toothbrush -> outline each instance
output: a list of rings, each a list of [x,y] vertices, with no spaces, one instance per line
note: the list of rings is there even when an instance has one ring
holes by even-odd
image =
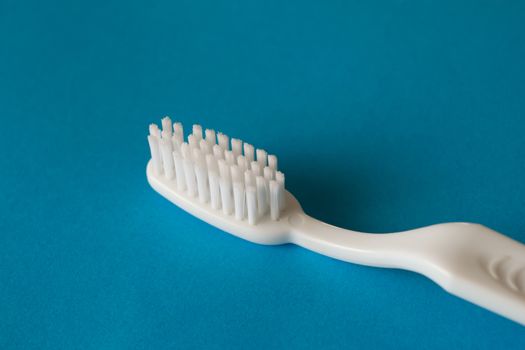
[[[269,245],[292,243],[321,254],[348,262],[378,267],[406,269],[425,275],[450,293],[524,325],[525,321],[525,245],[479,224],[465,223],[444,223],[398,233],[372,234],[353,231],[326,224],[305,214],[296,198],[285,189],[285,176],[278,168],[277,157],[240,140],[210,129],[204,131],[200,125],[194,125],[185,143],[183,125],[166,117],[162,119],[162,130],[155,124],[150,125],[148,138],[151,154],[146,170],[148,182],[154,190],[187,212],[224,231],[254,243]]]

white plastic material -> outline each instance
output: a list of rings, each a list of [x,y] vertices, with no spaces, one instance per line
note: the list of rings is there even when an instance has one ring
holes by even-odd
[[[186,158],[182,163],[186,177],[185,186],[168,170],[168,176],[159,170],[160,154],[150,134],[149,141],[154,158],[147,164],[147,178],[153,189],[166,198],[189,213],[226,232],[255,243],[269,245],[293,243],[308,249],[339,260],[371,266],[406,269],[425,275],[450,293],[525,325],[525,245],[481,225],[466,223],[445,223],[403,232],[386,234],[369,234],[339,228],[319,221],[306,215],[293,195],[284,189],[284,174],[277,171],[274,180],[260,176],[252,178],[248,170],[245,174],[245,188],[238,178],[232,187],[232,182],[219,176],[214,168],[210,168],[209,180],[211,200],[205,203],[196,195],[198,191],[192,164]],[[271,202],[267,215],[256,211],[260,200]],[[253,146],[244,143],[245,158],[253,160]],[[260,163],[253,164],[258,172],[266,162],[266,152],[262,151]],[[227,136],[219,134],[219,146],[228,150]],[[175,169],[181,166],[182,157],[175,151]],[[268,157],[270,167],[277,167],[277,160],[272,157]],[[239,151],[239,144],[235,142],[235,152]],[[265,181],[269,181],[267,191]],[[198,134],[202,129],[196,128]]]
[[[147,169],[148,181],[155,190],[169,200],[189,213],[222,230],[252,242],[262,244],[276,244],[293,243],[324,255],[349,262],[380,267],[399,268],[418,272],[428,277],[451,293],[508,318],[525,325],[525,246],[482,225],[465,223],[449,223],[430,226],[405,232],[386,234],[369,234],[347,230],[323,223],[306,215],[295,198],[286,191],[286,209],[277,222],[267,219],[252,226],[246,221],[237,221],[234,215],[226,215],[221,211],[213,210],[209,204],[202,205],[196,197],[189,197],[178,192],[173,181],[154,174],[153,164],[150,160]]]

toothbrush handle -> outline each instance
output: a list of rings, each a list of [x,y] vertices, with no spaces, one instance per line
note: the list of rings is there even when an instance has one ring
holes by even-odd
[[[440,224],[403,232],[386,234],[371,234],[342,229],[322,222],[301,213],[291,215],[289,219],[291,227],[290,241],[300,246],[330,257],[349,262],[372,266],[398,268],[414,271],[422,274],[430,278],[450,293],[525,325],[525,245],[479,224],[455,223]]]

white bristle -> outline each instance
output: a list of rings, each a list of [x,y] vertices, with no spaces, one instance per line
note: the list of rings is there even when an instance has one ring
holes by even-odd
[[[216,210],[218,210],[221,208],[220,185],[220,177],[217,171],[213,170],[208,173],[210,189],[210,197],[211,207]]]
[[[201,148],[194,148],[193,150],[192,148],[192,152],[193,158],[195,163],[197,163],[201,161],[204,163],[204,167],[205,165],[205,157],[200,149]]]
[[[242,141],[239,139],[232,138],[231,140],[231,144],[232,152],[234,153],[235,157],[237,157],[242,154]]]
[[[276,181],[284,186],[285,178],[284,174],[282,172],[278,171],[277,171],[275,175]]]
[[[162,130],[161,134],[161,138],[164,139],[170,140],[172,135],[168,130]]]
[[[246,159],[248,164],[250,164],[253,160],[254,162],[254,147],[250,144],[244,143],[244,155]]]
[[[173,148],[174,150],[178,150],[180,149],[180,145],[184,142],[183,137],[183,135],[176,133],[174,133],[172,137],[172,142]]]
[[[206,155],[211,153],[211,148],[210,144],[206,141],[204,140],[200,140],[199,144],[201,152]]]
[[[280,185],[274,180],[273,180],[269,182],[270,202],[270,213],[271,219],[275,221],[279,219],[279,214],[280,210],[279,205],[279,199],[280,195],[279,193]]]
[[[194,161],[196,165],[199,165],[207,169],[206,164],[206,155],[199,149],[193,149],[193,155]]]
[[[223,148],[223,150],[229,150],[229,138],[228,136],[224,134],[219,132],[217,138],[218,136],[218,143],[221,148]]]
[[[274,179],[274,170],[267,166],[268,167],[264,167],[263,172],[263,174],[264,178],[268,181],[270,181]]]
[[[221,177],[221,178],[232,181],[231,180],[230,172],[230,168],[229,166],[224,159],[219,159],[218,161],[219,173]]]
[[[230,179],[226,179],[221,176],[219,183],[220,185],[221,200],[223,212],[226,216],[231,214],[233,209],[232,190],[232,184]]]
[[[246,170],[244,173],[244,177],[246,186],[255,186],[255,178],[252,171],[250,170]]]
[[[195,135],[194,134],[190,134],[189,136],[188,134],[188,143],[192,149],[199,148],[199,141]]]
[[[223,159],[224,157],[224,152],[223,148],[222,148],[218,145],[214,145],[213,148],[213,153],[216,159]]]
[[[247,186],[246,189],[246,201],[247,211],[248,221],[250,225],[255,225],[257,221],[257,199],[256,188],[253,186]]]
[[[216,135],[215,130],[210,129],[206,129],[205,132],[205,140],[212,146],[216,144]]]
[[[275,171],[279,170],[278,169],[278,164],[277,157],[274,155],[268,155],[268,166]]]
[[[162,171],[162,163],[160,151],[159,146],[159,138],[156,136],[152,134],[147,136],[150,149],[152,164],[155,175],[160,175]]]
[[[150,135],[155,136],[159,138],[161,137],[160,131],[157,125],[155,124],[151,124],[150,123],[149,128]]]
[[[266,151],[261,149],[257,149],[256,151],[257,161],[260,165],[261,169],[265,167],[267,164],[267,153]]]
[[[265,214],[267,207],[267,191],[265,181],[263,177],[261,176],[257,176],[256,178],[257,198],[257,203],[259,217]]]
[[[201,125],[195,124],[194,124],[192,128],[192,134],[195,135],[196,139],[200,142],[203,138],[202,129]]]
[[[285,204],[285,178],[283,173],[278,171],[277,156],[269,155],[262,149],[255,149],[252,145],[235,138],[230,139],[227,135],[210,129],[205,130],[198,124],[192,125],[192,132],[185,143],[182,123],[172,123],[168,116],[162,119],[162,131],[155,123],[149,126],[148,142],[150,147],[153,170],[156,176],[163,174],[169,180],[173,179],[173,184],[179,192],[185,193],[190,197],[197,197],[200,203],[209,203],[214,210],[221,210],[226,215],[233,215],[238,222],[246,219],[250,225],[254,225],[265,216],[278,221]]]
[[[270,193],[269,184],[269,180],[265,179],[264,180],[265,191],[266,199],[266,212],[268,212],[270,204]]]
[[[199,200],[202,204],[208,202],[209,198],[208,179],[208,175],[205,164],[205,162],[202,158],[200,161],[195,164],[195,172],[196,176],[198,193]]]
[[[167,136],[167,138],[171,138],[172,132],[172,124],[171,119],[167,116],[161,120],[163,133],[164,132],[165,132]]]
[[[233,182],[233,192],[234,200],[235,216],[236,220],[240,220],[239,221],[244,219],[245,197],[245,188],[243,183],[239,182]]]
[[[283,173],[279,171],[277,171],[275,175],[275,178],[280,187],[279,192],[279,209],[282,211],[285,207],[285,200],[284,196],[285,192],[285,177]]]
[[[198,148],[192,148],[190,147],[191,154],[194,161],[195,162],[197,162],[199,157],[200,157],[201,153],[200,149]]]
[[[247,170],[248,168],[248,164],[245,157],[243,155],[239,155],[237,158],[237,164],[241,170],[243,172]]]
[[[213,155],[211,154],[207,154],[205,157],[206,161],[206,164],[209,171],[217,171],[218,173],[218,168],[217,161]]]
[[[177,150],[173,152],[173,156],[175,167],[176,178],[177,184],[177,190],[179,191],[183,191],[186,189],[185,178],[182,154],[178,151]]]
[[[236,160],[234,155],[232,151],[225,151],[224,154],[225,159],[228,165],[235,165],[235,160]]]
[[[173,127],[174,133],[178,134],[182,136],[184,135],[183,127],[182,123],[178,122],[175,122],[173,125]]]
[[[192,156],[191,149],[188,143],[184,142],[183,142],[180,147],[181,153],[184,159],[187,160],[192,160]]]
[[[240,169],[238,165],[231,165],[230,168],[231,177],[233,182],[238,182],[242,183],[244,182],[244,178],[243,173]]]
[[[190,197],[195,197],[197,194],[197,189],[195,173],[193,163],[192,161],[188,159],[184,159],[183,161],[184,171],[187,188],[187,192]]]
[[[164,172],[165,177],[169,180],[173,178],[174,174],[174,164],[172,154],[173,150],[173,146],[170,139],[161,138],[160,141],[160,149],[161,153]],[[169,124],[171,125],[171,120]]]
[[[250,165],[251,165],[251,169],[254,175],[256,176],[260,176],[262,175],[261,168],[259,163],[255,161],[252,161]]]

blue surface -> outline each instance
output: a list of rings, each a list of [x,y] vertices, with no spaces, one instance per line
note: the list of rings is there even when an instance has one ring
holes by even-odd
[[[0,254],[0,349],[98,349],[271,348],[524,349],[525,328],[445,293],[433,283],[413,273],[356,266],[320,256],[294,246],[268,247],[253,245],[223,233],[186,214],[151,190],[145,178],[147,124],[167,114],[190,125],[196,122],[242,138],[279,155],[289,188],[312,216],[343,227],[374,232],[401,230],[440,222],[461,220],[480,222],[525,243],[525,7],[522,2],[388,1],[240,1],[219,3],[212,1],[154,1],[27,2],[3,0],[0,4]]]

